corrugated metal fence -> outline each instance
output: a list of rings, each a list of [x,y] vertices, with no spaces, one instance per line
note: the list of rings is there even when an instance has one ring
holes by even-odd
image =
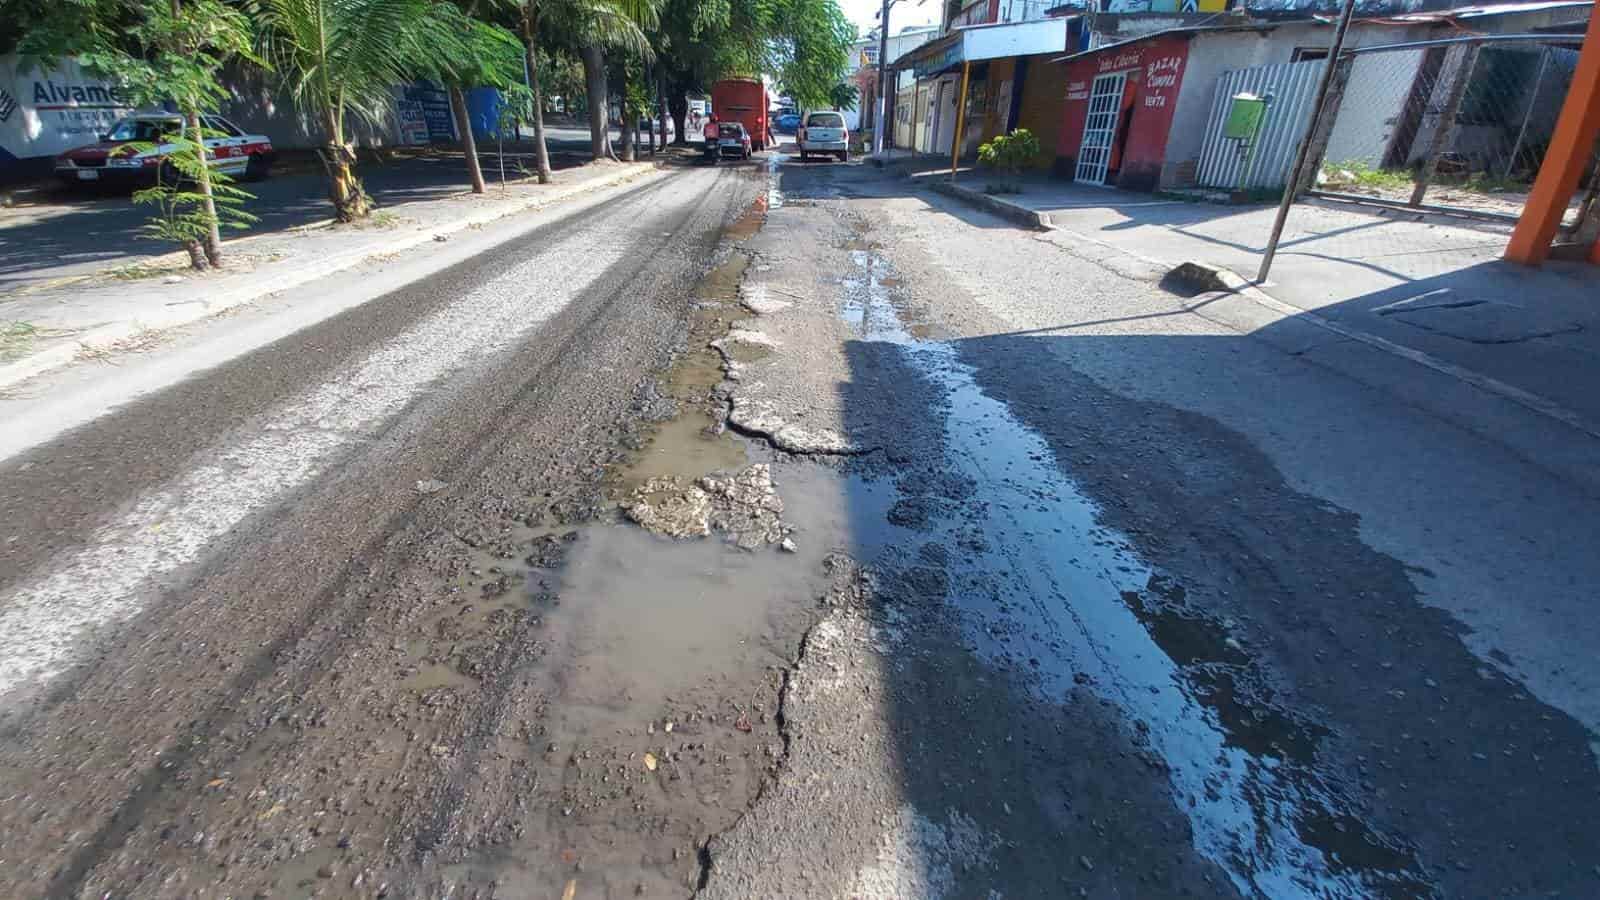
[[[1200,158],[1197,179],[1201,186],[1229,190],[1267,188],[1279,188],[1286,184],[1299,142],[1303,139],[1310,120],[1318,78],[1324,64],[1321,60],[1254,67],[1227,71],[1218,80]],[[1263,127],[1248,160],[1248,178],[1244,177],[1247,158],[1241,141],[1224,138],[1224,126],[1231,97],[1241,92],[1270,97]]]

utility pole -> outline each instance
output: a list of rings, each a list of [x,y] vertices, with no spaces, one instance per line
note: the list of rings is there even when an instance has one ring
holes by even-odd
[[[877,85],[879,93],[879,109],[874,121],[873,153],[881,154],[885,148],[886,120],[889,114],[890,96],[887,80],[887,41],[889,26],[889,11],[895,0],[883,0],[879,16],[880,20]]]

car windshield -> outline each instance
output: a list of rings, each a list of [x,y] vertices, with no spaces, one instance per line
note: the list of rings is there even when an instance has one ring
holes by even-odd
[[[113,141],[159,141],[163,133],[175,133],[180,129],[178,120],[126,118],[120,120],[109,134],[109,139]]]
[[[807,127],[820,128],[842,128],[844,123],[841,116],[836,113],[814,113],[807,119]]]
[[[725,138],[738,138],[742,136],[742,126],[738,124],[730,124],[724,123],[719,125],[719,136]]]
[[[206,130],[230,137],[236,137],[242,134],[239,129],[230,122],[217,116],[205,116],[202,121]]]

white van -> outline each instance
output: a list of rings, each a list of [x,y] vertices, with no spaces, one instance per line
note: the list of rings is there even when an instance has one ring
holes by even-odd
[[[842,161],[848,160],[848,132],[843,115],[839,111],[809,111],[805,116],[796,138],[802,160],[814,154],[832,154]]]

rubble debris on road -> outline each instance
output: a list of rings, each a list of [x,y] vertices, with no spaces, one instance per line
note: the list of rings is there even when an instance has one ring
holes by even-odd
[[[648,480],[621,506],[629,519],[652,532],[674,538],[707,537],[715,531],[725,534],[739,547],[749,550],[785,541],[789,530],[782,520],[783,504],[771,479],[770,465],[755,464],[732,475],[709,475],[691,482],[678,476],[665,476]]]

